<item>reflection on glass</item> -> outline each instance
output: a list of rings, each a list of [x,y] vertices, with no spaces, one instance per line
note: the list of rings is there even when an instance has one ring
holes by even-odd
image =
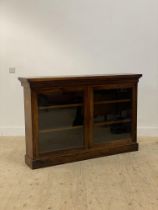
[[[101,143],[105,143],[111,141],[126,139],[130,138],[131,126],[132,125],[128,123],[126,124],[115,124],[107,126],[106,125],[98,126],[94,126],[94,143],[98,144]]]
[[[113,89],[107,90],[101,89],[94,90],[94,128],[93,137],[94,143],[105,143],[108,141],[120,140],[129,138],[131,134],[131,105],[132,89],[128,88],[129,89]]]
[[[57,89],[56,91],[48,93],[41,93],[38,98],[39,105],[41,108],[41,109],[45,107],[52,108],[49,106],[62,105],[69,105],[74,104],[74,105],[78,103],[82,103],[83,101],[83,92],[79,91],[72,91],[74,90],[68,91],[64,89]]]
[[[53,151],[69,149],[74,148],[78,148],[83,146],[83,129],[81,126],[80,128],[69,130],[57,130],[52,132],[44,133],[40,133],[39,136],[39,149],[41,153],[44,152],[49,152]]]
[[[132,93],[132,89],[130,88],[122,88],[118,89],[98,89],[94,90],[94,100],[95,102],[102,101],[116,100],[127,99],[131,99]]]
[[[83,107],[73,107],[71,108],[59,108],[61,109],[56,108],[47,110],[39,110],[39,127],[41,131],[45,129],[52,129],[59,128],[72,127],[76,126],[83,125]]]
[[[39,94],[38,98],[39,114],[39,148],[40,152],[45,152],[68,149],[79,147],[83,147],[83,125],[84,121],[83,106],[83,91],[76,91],[72,90],[58,89],[57,91],[49,93]]]

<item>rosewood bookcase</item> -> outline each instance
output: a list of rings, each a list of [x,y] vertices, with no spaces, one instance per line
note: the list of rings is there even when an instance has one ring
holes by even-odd
[[[19,78],[24,89],[25,124],[26,144],[26,150],[25,163],[33,169],[53,165],[69,162],[82,160],[97,157],[138,150],[137,135],[137,87],[139,78],[143,75],[139,74],[124,74],[122,75],[106,75],[84,76],[60,77],[23,78]]]

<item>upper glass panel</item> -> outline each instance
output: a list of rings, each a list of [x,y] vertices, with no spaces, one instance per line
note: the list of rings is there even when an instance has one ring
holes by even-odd
[[[79,103],[83,103],[83,91],[80,89],[74,90],[76,89],[70,88],[72,89],[64,88],[59,88],[61,89],[56,89],[50,92],[46,92],[39,94],[38,98],[38,102],[40,109],[51,108],[55,108],[51,106],[60,105],[69,105],[69,106],[74,104],[75,105],[82,105]]]
[[[132,89],[130,88],[126,88],[112,89],[108,89],[96,88],[94,91],[94,102],[105,102],[103,101],[109,102],[115,100],[127,99],[131,100],[132,94]]]
[[[84,131],[84,115],[83,108],[84,98],[84,94],[83,90],[79,89],[66,89],[58,89],[52,92],[45,92],[38,95],[39,119],[39,150],[41,153],[45,152],[49,152],[58,150],[62,150],[74,148],[83,147],[84,143],[83,141]]]

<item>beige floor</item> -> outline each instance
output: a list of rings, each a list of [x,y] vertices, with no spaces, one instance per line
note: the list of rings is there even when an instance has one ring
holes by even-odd
[[[25,150],[23,138],[1,138],[0,139],[0,210],[83,210],[158,210],[158,138],[148,138],[140,139],[140,151],[101,158],[94,159],[68,164],[61,165],[42,169],[30,170],[24,163],[23,157],[25,152]]]

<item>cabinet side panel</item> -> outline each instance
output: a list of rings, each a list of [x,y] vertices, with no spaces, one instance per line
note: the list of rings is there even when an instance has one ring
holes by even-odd
[[[36,92],[31,90],[31,106],[32,114],[31,112],[32,120],[32,136],[33,146],[33,150],[34,158],[38,158],[39,156],[39,128],[38,123],[39,125],[38,112],[38,96]]]
[[[34,159],[35,156],[33,148],[33,143],[32,126],[32,119],[31,102],[31,92],[29,87],[24,87],[24,103],[25,119],[25,133],[26,149],[26,157],[27,155],[30,159]]]
[[[134,142],[137,142],[137,91],[138,83],[135,83],[134,88],[133,86],[132,101],[132,138]]]

